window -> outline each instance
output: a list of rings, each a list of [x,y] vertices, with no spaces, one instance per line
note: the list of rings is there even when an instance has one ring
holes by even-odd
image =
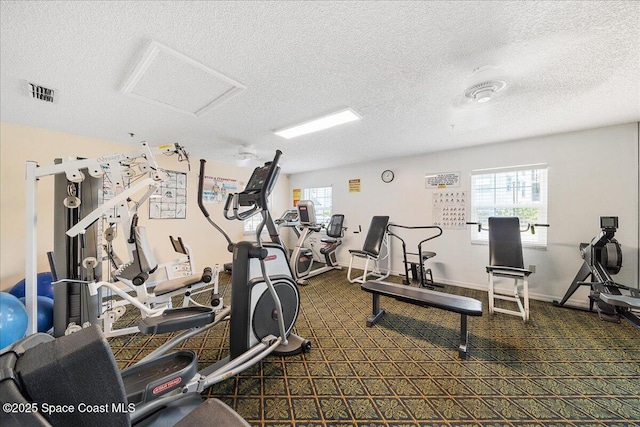
[[[258,213],[243,221],[244,226],[243,233],[245,235],[255,235],[258,227],[263,219],[262,214]],[[266,226],[263,231],[266,231]]]
[[[302,199],[307,200],[311,200],[314,204],[316,218],[316,222],[320,224],[325,224],[329,223],[332,213],[332,187],[321,187],[317,188],[307,188],[303,190]]]
[[[522,225],[540,223],[547,224],[547,165],[529,165],[518,167],[473,171],[471,187],[471,217],[473,222],[479,222],[486,228],[489,216],[518,216]],[[535,229],[535,234],[528,232],[522,233],[522,240],[523,246],[534,247],[547,247],[547,227],[540,227]],[[485,230],[478,232],[477,227],[472,227],[472,243],[488,242],[488,234]]]

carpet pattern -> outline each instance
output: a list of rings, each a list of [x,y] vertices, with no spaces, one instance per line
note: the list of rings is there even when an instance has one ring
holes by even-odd
[[[365,318],[371,314],[371,294],[361,291],[358,284],[348,284],[345,270],[329,272],[311,279],[308,286],[300,287],[302,305],[295,329],[298,335],[311,340],[313,348],[310,353],[285,358],[271,356],[239,375],[209,388],[203,395],[221,398],[251,424],[257,426],[358,426],[362,427],[403,426],[471,427],[598,426],[619,427],[640,426],[640,332],[624,322],[619,324],[600,321],[597,314],[553,307],[551,303],[531,301],[531,321],[526,325],[518,317],[501,314],[488,316],[486,292],[447,286],[444,291],[483,300],[484,316],[468,318],[469,346],[467,361],[458,359],[460,315],[432,308],[422,308],[383,297],[380,304],[387,312],[378,324],[371,328],[366,327]],[[183,347],[196,350],[202,368],[228,355],[228,325],[222,324],[184,343]],[[167,336],[150,337],[138,334],[109,339],[120,368],[131,365],[166,340]],[[221,291],[228,297],[230,276],[220,273]]]

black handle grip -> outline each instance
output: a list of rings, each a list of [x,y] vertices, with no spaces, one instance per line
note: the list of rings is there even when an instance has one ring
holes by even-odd
[[[202,277],[201,280],[202,282],[207,283],[211,282],[213,275],[212,269],[209,267],[205,267],[203,271]]]
[[[250,248],[248,253],[249,257],[250,258],[254,258],[263,260],[267,258],[268,254],[268,253],[267,249],[261,247],[255,246],[251,248]]]
[[[200,166],[198,186],[198,205],[200,209],[206,218],[210,216],[207,210],[204,206],[203,202],[204,184],[204,179],[206,160],[204,159],[200,159]]]

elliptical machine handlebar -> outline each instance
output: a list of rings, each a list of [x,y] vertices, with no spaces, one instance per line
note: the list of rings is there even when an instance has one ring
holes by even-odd
[[[249,218],[259,212],[259,208],[257,204],[254,204],[250,209],[243,211],[239,211],[239,197],[238,193],[232,193],[228,195],[224,208],[223,213],[225,218],[229,220],[244,220]],[[229,214],[229,210],[233,212],[232,214]]]

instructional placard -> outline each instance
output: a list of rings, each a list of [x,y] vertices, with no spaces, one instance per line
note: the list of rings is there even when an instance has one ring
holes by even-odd
[[[350,178],[348,187],[349,189],[349,193],[360,192],[361,190],[361,183],[360,179],[351,179]]]
[[[433,193],[432,199],[433,207],[433,225],[437,225],[444,229],[466,229],[467,213],[468,209],[467,204],[467,191],[439,191]]]
[[[187,180],[187,174],[183,172],[166,171],[168,176],[166,180],[161,182],[149,201],[149,219],[186,219],[186,202]]]
[[[441,173],[427,174],[425,176],[425,189],[435,189],[458,188],[460,185],[460,172],[439,172]]]

